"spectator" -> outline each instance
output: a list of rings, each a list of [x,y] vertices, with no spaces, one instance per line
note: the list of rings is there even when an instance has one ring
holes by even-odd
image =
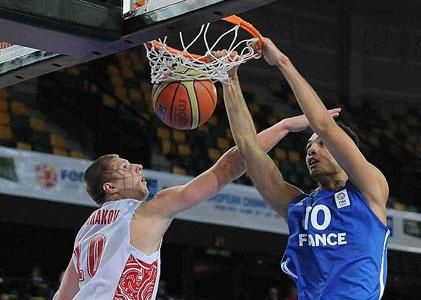
[[[39,296],[48,298],[48,299],[52,297],[53,292],[51,288],[42,273],[41,265],[35,264],[32,270],[31,275],[31,292],[32,296]]]
[[[8,295],[9,294],[1,293],[0,296],[0,300],[9,300],[10,299]]]
[[[8,292],[5,280],[5,275],[4,277],[3,272],[0,268],[0,300],[8,300],[9,298],[8,294],[6,293]]]
[[[268,290],[267,294],[265,298],[265,300],[280,300],[279,296],[279,292],[278,289],[272,286],[268,289]]]
[[[288,295],[285,299],[286,300],[298,300],[296,287],[295,286],[291,286],[289,290],[289,294]]]

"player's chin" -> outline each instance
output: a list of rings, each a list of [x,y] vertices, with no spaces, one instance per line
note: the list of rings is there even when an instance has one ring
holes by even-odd
[[[323,174],[320,170],[316,169],[310,169],[309,172],[311,178],[312,176],[312,179],[316,180],[322,176]]]
[[[146,187],[144,187],[141,192],[142,192],[143,197],[146,198],[147,198],[150,193],[148,188]]]

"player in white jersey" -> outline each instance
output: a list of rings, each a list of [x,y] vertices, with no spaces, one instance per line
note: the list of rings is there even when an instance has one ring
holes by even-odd
[[[74,299],[143,299],[155,299],[160,271],[160,249],[162,238],[176,214],[187,209],[209,198],[220,190],[227,184],[241,176],[245,170],[245,166],[237,147],[232,147],[211,168],[186,184],[167,188],[157,193],[151,201],[144,202],[149,193],[146,181],[140,164],[134,164],[114,154],[105,155],[97,159],[85,172],[85,180],[88,193],[101,207],[92,213],[80,230],[76,238],[72,257],[64,275],[59,289],[55,296],[55,300]],[[300,131],[308,127],[308,122],[304,115],[283,120],[260,133],[258,137],[260,145],[265,151],[269,151],[275,144],[290,132]],[[332,111],[331,115],[337,115],[339,111]]]

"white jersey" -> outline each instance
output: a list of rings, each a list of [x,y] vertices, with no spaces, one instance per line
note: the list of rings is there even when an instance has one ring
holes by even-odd
[[[79,276],[79,291],[73,299],[80,299],[87,300],[91,299],[100,300],[116,299],[121,300],[131,299],[144,300],[155,299],[160,275],[160,249],[151,255],[147,255],[130,245],[130,225],[132,217],[137,208],[144,202],[131,199],[122,200],[106,202],[100,209],[94,211],[82,227],[76,237],[72,259],[75,268]]]

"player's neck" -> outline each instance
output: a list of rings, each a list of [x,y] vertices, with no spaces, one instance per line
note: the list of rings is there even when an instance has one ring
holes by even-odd
[[[345,186],[348,179],[348,177],[345,172],[341,171],[341,172],[329,175],[326,175],[321,178],[318,179],[318,184],[320,189],[324,189],[336,191],[344,187]]]
[[[134,195],[133,194],[115,193],[116,194],[106,196],[105,201],[105,202],[118,201],[124,199],[134,199],[140,201],[145,201],[146,197],[147,196],[143,197]]]

